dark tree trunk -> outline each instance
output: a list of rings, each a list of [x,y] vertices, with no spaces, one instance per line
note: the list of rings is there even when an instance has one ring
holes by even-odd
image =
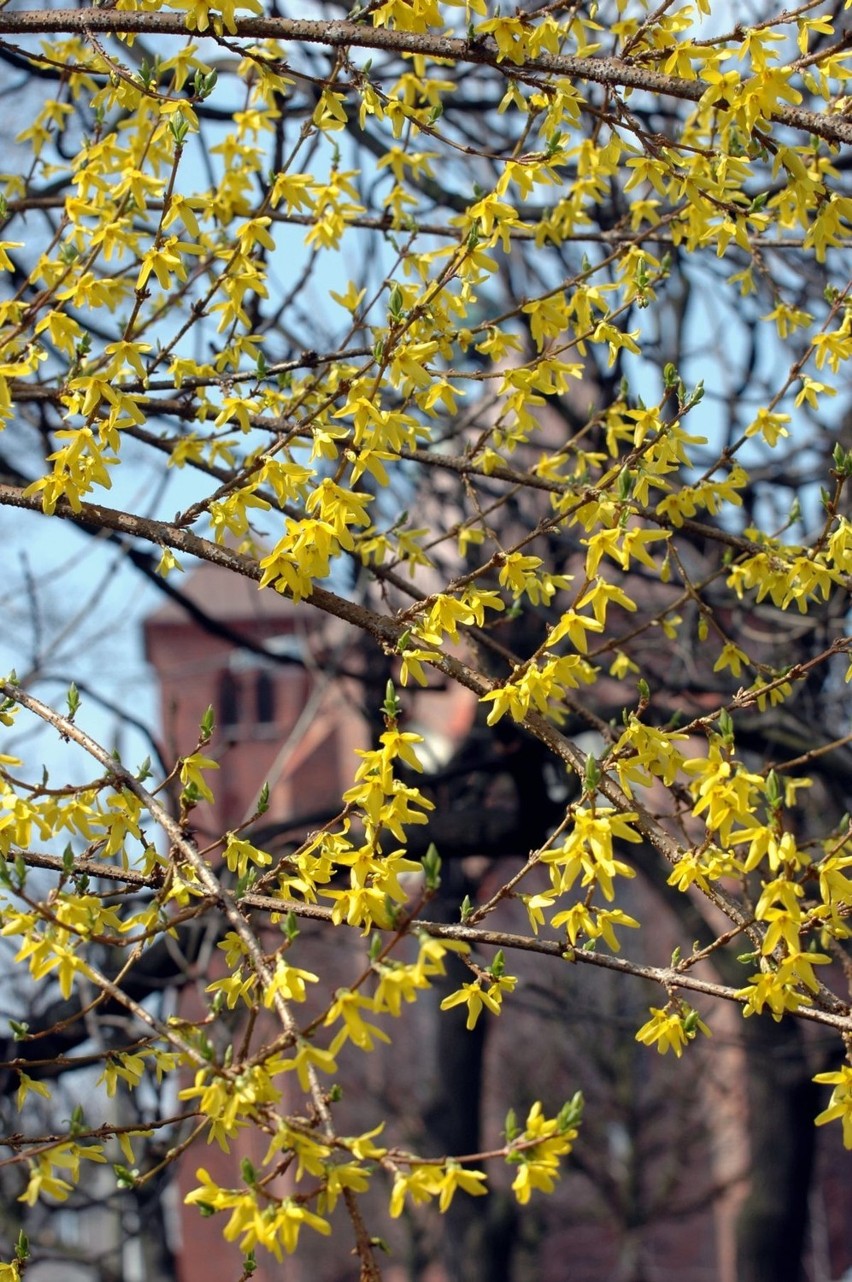
[[[801,1028],[792,1019],[777,1023],[765,1017],[746,1021],[744,1035],[748,1064],[748,1092],[752,1178],[751,1187],[737,1222],[737,1282],[804,1282],[804,1251],[808,1226],[809,1194],[813,1169],[816,1134],[813,1121],[819,1106],[819,1091],[811,1079]]]
[[[480,1151],[481,1113],[486,1022],[482,1017],[473,1030],[466,1030],[467,1006],[436,1013],[435,1044],[436,1066],[433,1097],[423,1117],[429,1144],[437,1155],[460,1155]],[[442,1262],[451,1282],[478,1282],[487,1275],[483,1270],[486,1213],[482,1205],[487,1198],[472,1198],[459,1192],[442,1220]],[[473,893],[473,887],[464,876],[460,862],[454,860],[443,863],[441,891],[431,906],[431,915],[440,920],[458,920],[458,906],[466,893]],[[435,1004],[473,978],[468,969],[453,954],[446,958],[447,976],[434,984]],[[506,1275],[498,1275],[500,1282],[509,1282]]]
[[[515,852],[520,860],[544,838],[549,828],[563,816],[565,802],[549,796],[545,774],[549,753],[510,726],[499,731],[497,757],[489,743],[484,754],[476,728],[451,764],[446,781],[434,790],[441,832],[430,828],[442,858],[442,882],[439,894],[428,907],[433,919],[458,922],[460,905],[466,894],[475,902],[479,883],[465,873],[465,856]],[[466,1030],[467,1006],[436,1013],[435,1045],[437,1069],[434,1093],[423,1120],[435,1154],[471,1154],[482,1149],[481,1124],[484,1061],[489,1015],[482,1014],[474,1030]],[[459,1192],[444,1217],[442,1261],[450,1282],[512,1282],[518,1223],[514,1199],[492,1194],[475,1198]],[[453,955],[447,956],[447,977],[435,984],[435,1004],[473,978],[468,968]]]

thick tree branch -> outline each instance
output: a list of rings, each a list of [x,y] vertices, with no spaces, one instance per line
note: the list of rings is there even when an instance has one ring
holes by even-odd
[[[698,102],[709,86],[704,82],[667,75],[615,58],[544,55],[518,64],[502,61],[492,38],[465,40],[445,36],[390,30],[347,21],[319,21],[278,18],[236,18],[236,31],[228,34],[247,39],[265,38],[322,45],[340,49],[353,47],[399,53],[413,53],[465,64],[499,67],[508,77],[520,74],[556,74],[616,88],[644,90],[661,96]],[[0,33],[23,35],[59,33],[140,33],[150,35],[187,35],[187,24],[179,14],[86,8],[78,10],[52,10],[0,11]],[[852,123],[841,118],[792,107],[777,107],[769,116],[774,121],[833,142],[852,143]]]
[[[734,987],[701,979],[678,966],[661,967],[639,963],[626,958],[583,948],[573,948],[565,942],[486,928],[449,924],[417,918],[407,928],[408,933],[424,932],[433,937],[467,943],[472,947],[483,947],[533,953],[563,960],[573,964],[588,965],[651,981],[667,991],[684,990],[698,993],[743,1005],[749,1000]],[[267,913],[292,913],[296,918],[333,924],[332,910],[318,905],[249,892],[242,894],[238,904],[227,901],[241,918],[244,910],[251,909]],[[157,880],[92,860],[79,860],[79,872],[138,887],[148,883],[154,890]],[[852,1015],[803,1006],[795,1012],[795,1016],[852,1036]],[[62,861],[51,856],[27,854],[23,858],[27,865],[62,872]],[[210,895],[210,903],[221,907],[224,902],[222,891]],[[9,693],[14,689],[0,682],[0,692]],[[204,902],[199,900],[197,906],[200,910]]]

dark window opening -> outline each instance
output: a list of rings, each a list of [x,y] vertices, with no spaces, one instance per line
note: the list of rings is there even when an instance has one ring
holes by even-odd
[[[240,720],[240,701],[238,684],[232,672],[223,672],[219,680],[218,702],[219,722],[222,727],[239,725]]]
[[[276,713],[275,702],[275,684],[269,673],[261,670],[257,675],[256,688],[256,707],[257,723],[262,724],[268,724],[274,722]]]

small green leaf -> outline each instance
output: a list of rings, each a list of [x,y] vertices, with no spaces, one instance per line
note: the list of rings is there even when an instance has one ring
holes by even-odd
[[[765,795],[770,809],[774,811],[780,809],[783,799],[782,786],[779,777],[774,769],[769,771],[765,784]]]
[[[381,710],[385,718],[390,721],[396,721],[402,710],[402,706],[394,687],[393,681],[389,679],[386,685],[385,698]]]
[[[557,1116],[558,1130],[562,1133],[576,1126],[582,1119],[584,1104],[584,1098],[581,1091],[577,1091],[570,1100],[564,1103]]]
[[[596,791],[601,779],[601,772],[598,761],[590,754],[586,758],[584,781],[584,791],[588,794],[594,794]]]
[[[185,142],[188,132],[188,123],[184,118],[181,112],[177,111],[169,120],[169,130],[173,138],[177,148],[182,148]]]
[[[73,719],[80,706],[81,700],[76,685],[72,682],[68,690],[66,698],[69,721]]]
[[[434,843],[430,843],[421,861],[424,871],[427,891],[434,892],[440,887],[441,880],[440,876],[441,860],[436,847]]]
[[[200,723],[200,739],[202,743],[206,743],[211,737],[215,728],[215,713],[211,704],[204,713]]]
[[[119,1188],[126,1190],[134,1188],[137,1182],[139,1175],[138,1169],[131,1170],[121,1164],[117,1164],[112,1167],[116,1177],[116,1181]]]
[[[291,909],[279,924],[279,927],[289,943],[292,943],[300,933],[296,917]]]
[[[396,283],[392,289],[389,298],[389,314],[393,320],[399,320],[403,314],[404,296],[401,287]]]

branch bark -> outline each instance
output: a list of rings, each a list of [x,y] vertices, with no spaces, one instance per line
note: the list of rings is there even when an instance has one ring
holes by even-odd
[[[709,86],[699,79],[687,80],[612,57],[580,57],[569,55],[545,55],[518,63],[502,61],[496,44],[490,37],[467,40],[445,36],[375,28],[359,22],[307,20],[276,18],[236,18],[230,36],[252,39],[262,38],[322,45],[337,49],[353,47],[399,53],[411,53],[450,60],[456,63],[499,67],[507,76],[555,74],[615,88],[643,90],[671,98],[698,102]],[[187,25],[181,14],[119,11],[101,8],[0,11],[0,34],[31,35],[58,33],[77,34],[96,33],[166,35],[187,35]],[[852,121],[793,107],[777,107],[770,115],[771,120],[836,143],[852,143]]]

